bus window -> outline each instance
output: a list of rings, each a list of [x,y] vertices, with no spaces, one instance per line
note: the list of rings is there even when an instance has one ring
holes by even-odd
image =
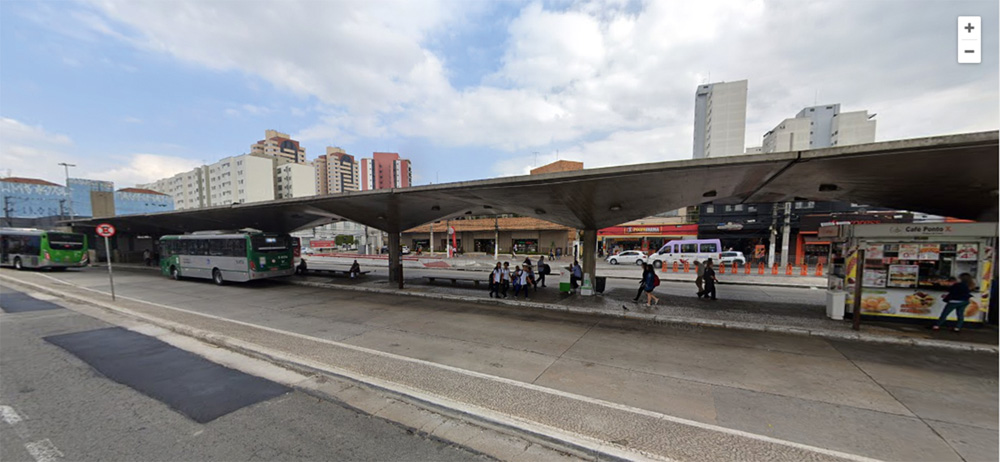
[[[719,251],[717,245],[714,243],[710,243],[708,244],[701,244],[700,247],[700,252],[703,253],[716,253]]]
[[[283,251],[289,249],[289,240],[287,236],[273,235],[255,235],[251,237],[251,242],[254,250],[259,251]]]
[[[55,250],[81,250],[84,245],[84,236],[80,234],[60,233],[55,233],[51,232],[48,233],[49,247]]]
[[[683,253],[697,253],[698,251],[697,244],[691,243],[684,243],[686,244],[681,244],[680,252]]]

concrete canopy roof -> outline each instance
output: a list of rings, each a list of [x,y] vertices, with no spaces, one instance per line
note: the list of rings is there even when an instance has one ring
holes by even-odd
[[[655,163],[384,190],[356,192],[179,211],[74,221],[76,226],[91,226],[108,221],[123,231],[144,234],[184,233],[197,230],[250,228],[287,232],[347,219],[389,232],[399,232],[425,223],[466,215],[519,214],[581,229],[598,229],[663,212],[702,203],[754,203],[792,200],[843,201],[985,221],[997,220],[998,160],[998,132],[992,131],[812,150]]]

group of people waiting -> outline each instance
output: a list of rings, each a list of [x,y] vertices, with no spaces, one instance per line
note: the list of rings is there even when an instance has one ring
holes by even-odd
[[[537,293],[538,285],[545,287],[545,276],[550,273],[550,266],[544,262],[544,256],[539,256],[536,266],[532,264],[530,257],[526,257],[523,263],[512,270],[509,262],[497,263],[489,278],[490,298],[507,298],[509,289],[513,288],[513,295],[515,299],[523,292],[524,298],[528,300],[528,289],[532,287]]]

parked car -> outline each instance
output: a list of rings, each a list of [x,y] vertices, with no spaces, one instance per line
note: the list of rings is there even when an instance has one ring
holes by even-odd
[[[632,250],[627,251],[623,251],[617,254],[607,257],[606,261],[612,265],[616,265],[620,263],[625,263],[634,262],[635,265],[639,265],[646,261],[647,261],[647,256],[640,251]]]
[[[411,252],[408,246],[404,245],[405,246],[402,246],[401,252],[403,255],[407,255]]]
[[[730,264],[734,262],[738,263],[740,265],[745,265],[746,260],[742,252],[738,251],[725,251],[722,252],[719,260],[720,264]]]

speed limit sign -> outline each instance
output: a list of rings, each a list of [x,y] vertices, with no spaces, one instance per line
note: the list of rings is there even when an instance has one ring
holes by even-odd
[[[114,235],[116,231],[113,225],[106,223],[101,224],[97,225],[96,233],[102,237],[110,237]]]

